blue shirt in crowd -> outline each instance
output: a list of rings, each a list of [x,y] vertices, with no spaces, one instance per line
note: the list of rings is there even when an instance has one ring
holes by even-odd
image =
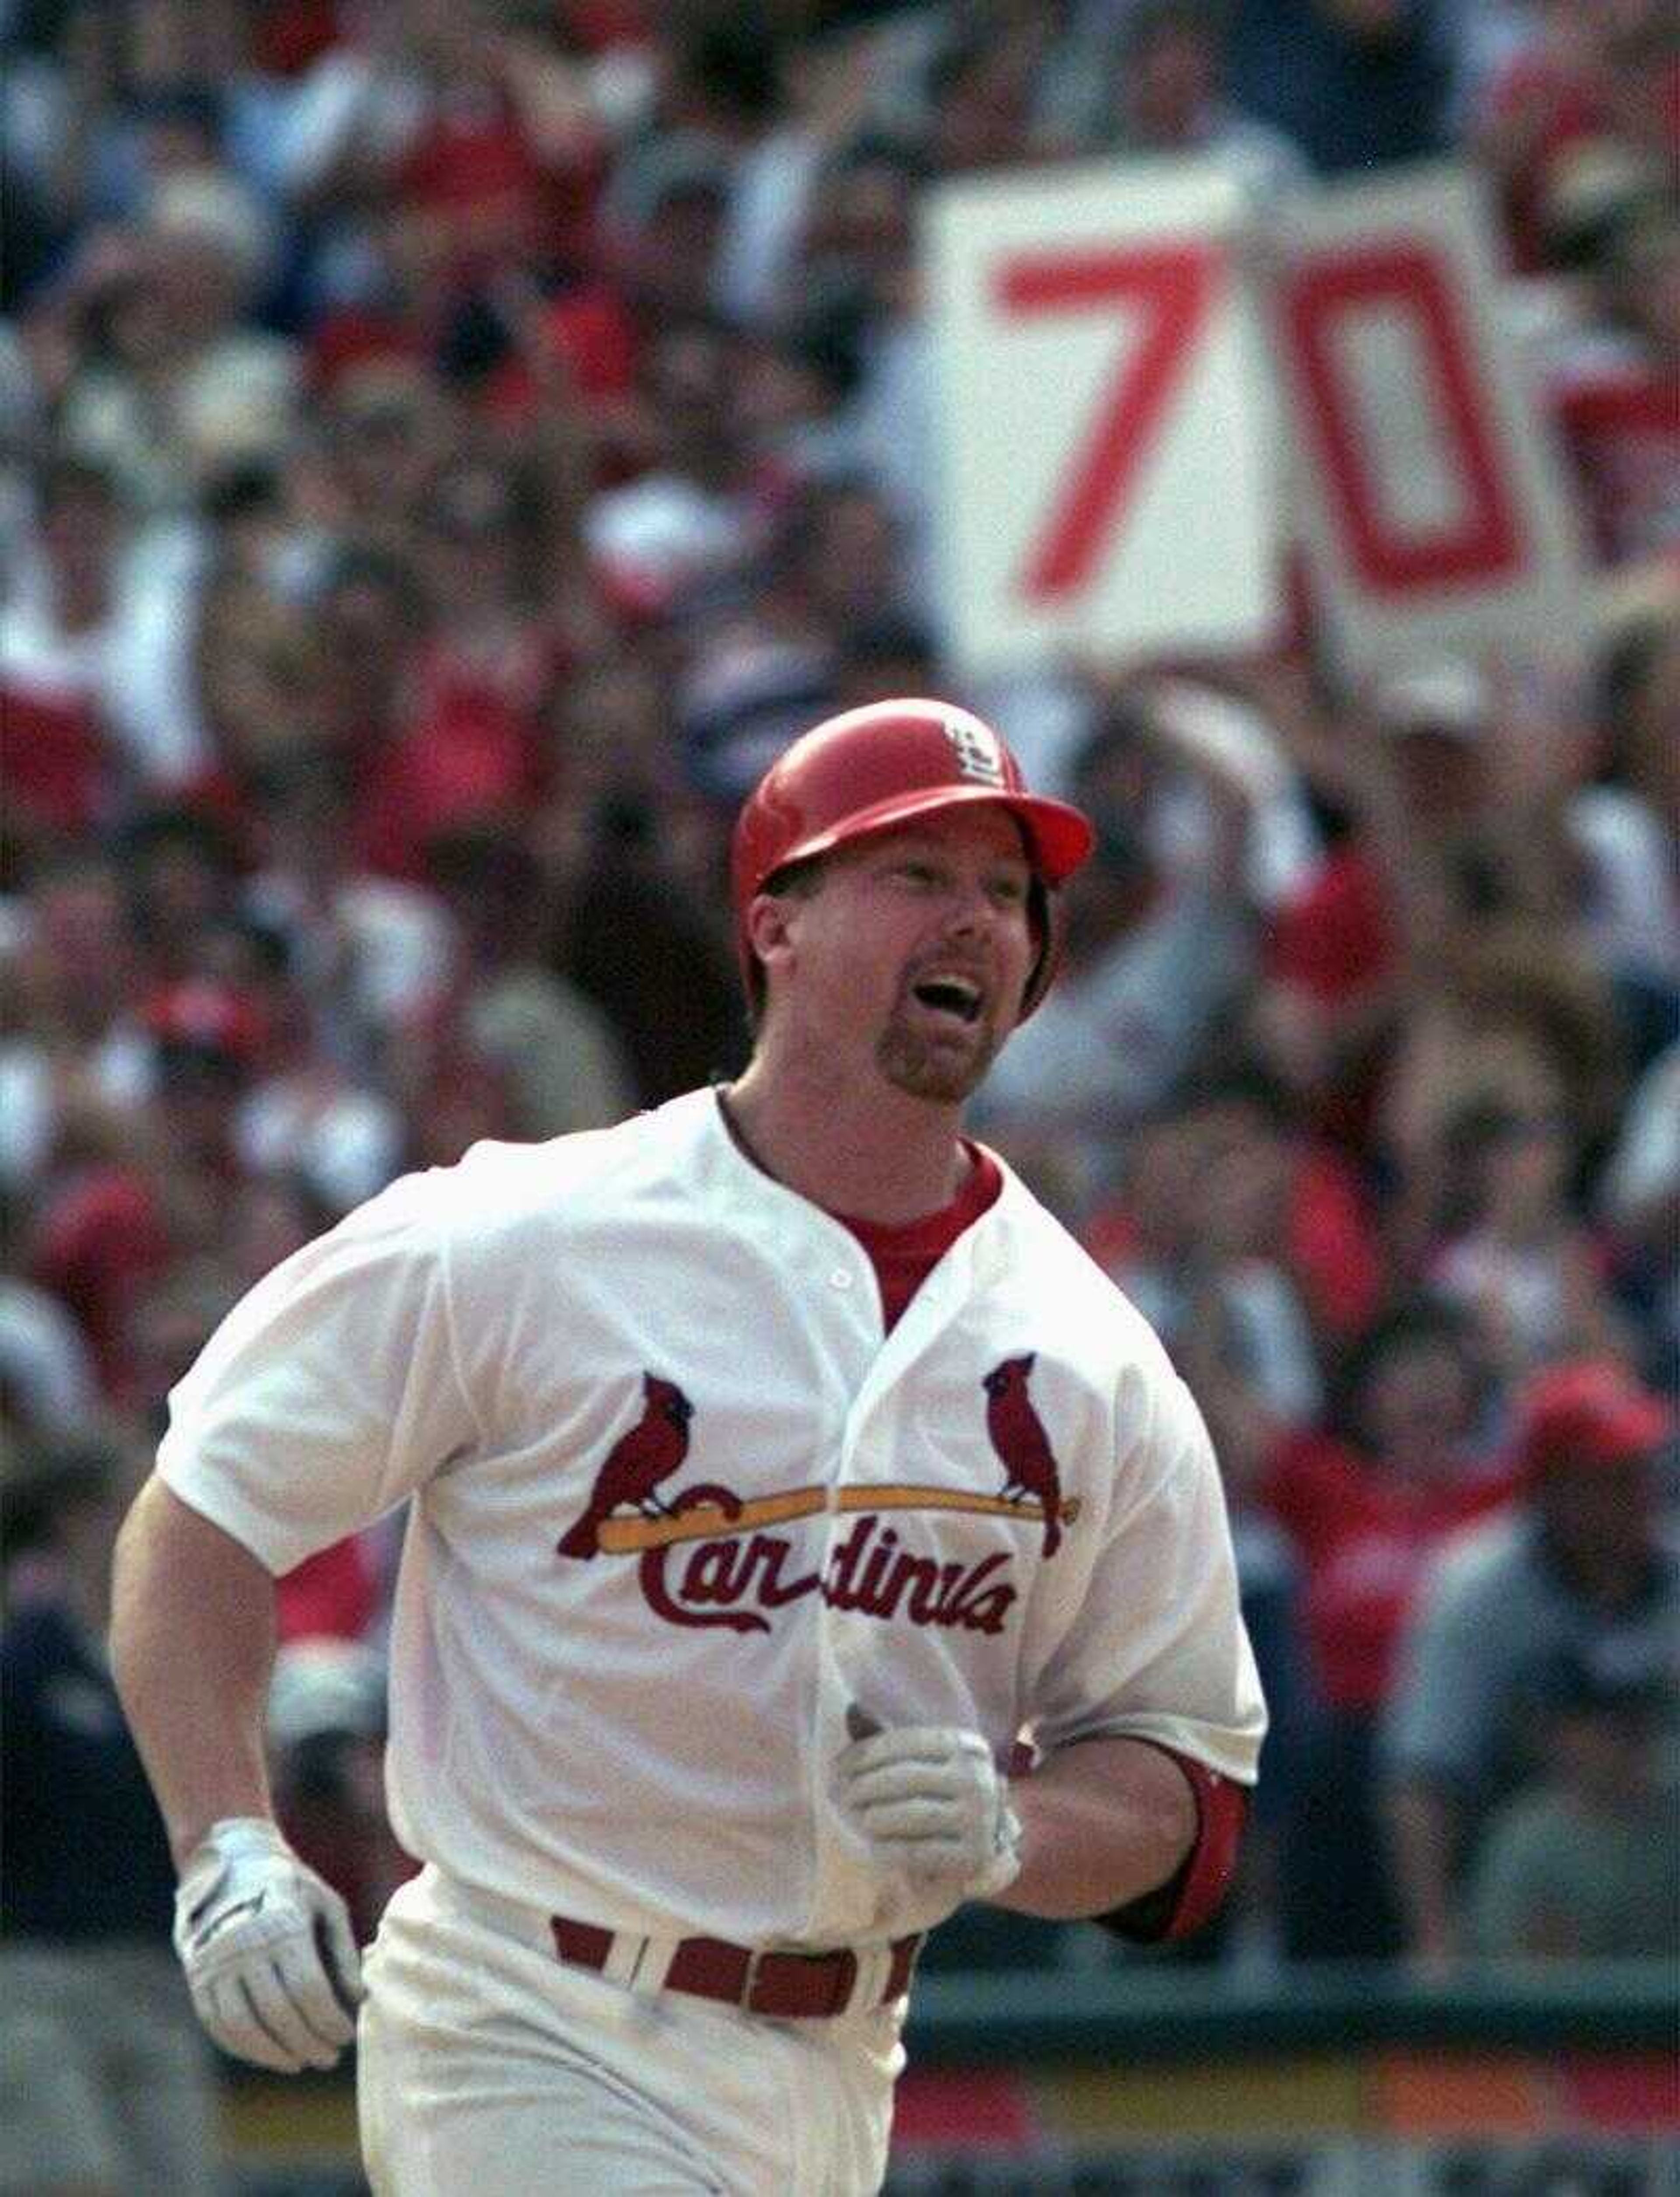
[[[1324,0],[1236,0],[1227,50],[1227,94],[1244,113],[1287,132],[1319,173],[1334,174],[1432,156],[1445,150],[1452,73],[1450,48],[1438,0],[1404,0],[1393,35],[1379,39],[1357,38],[1337,23]]]
[[[0,1674],[5,1707],[0,1741],[0,1840],[5,1856],[0,1931],[6,1938],[82,1942],[167,1938],[171,1922],[174,1876],[165,1829],[103,1657],[61,1608],[44,1603],[23,1606],[9,1619],[0,1639]]]

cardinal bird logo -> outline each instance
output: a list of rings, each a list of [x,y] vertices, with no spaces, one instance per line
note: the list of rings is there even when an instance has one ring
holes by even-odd
[[[632,1504],[649,1518],[666,1515],[667,1510],[654,1491],[682,1465],[689,1447],[688,1429],[694,1408],[679,1386],[651,1373],[643,1374],[645,1403],[641,1418],[617,1440],[599,1471],[587,1509],[556,1545],[559,1555],[587,1561],[600,1552],[600,1529],[604,1521],[618,1507]]]
[[[1062,1495],[1058,1468],[1046,1434],[1030,1398],[1028,1383],[1037,1355],[1034,1352],[1003,1360],[984,1377],[988,1427],[992,1444],[1006,1472],[1002,1494],[1012,1502],[1035,1497],[1042,1505],[1044,1522],[1042,1555],[1046,1561],[1054,1556],[1062,1539]]]

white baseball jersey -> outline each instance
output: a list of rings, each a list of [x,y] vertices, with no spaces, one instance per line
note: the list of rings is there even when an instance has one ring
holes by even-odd
[[[175,1393],[159,1467],[171,1487],[278,1573],[412,1496],[393,1625],[389,1794],[394,1828],[411,1852],[489,1892],[614,1929],[815,1946],[899,1934],[939,1921],[950,1903],[867,1862],[831,1806],[827,1781],[854,1703],[877,1723],[977,1729],[1003,1759],[1024,1727],[1046,1748],[1099,1733],[1156,1739],[1245,1783],[1254,1778],[1265,1713],[1242,1620],[1221,1489],[1202,1418],[1145,1322],[1007,1168],[1000,1197],[948,1250],[888,1336],[870,1259],[846,1226],[757,1169],[732,1141],[714,1093],[699,1091],[617,1127],[533,1146],[478,1145],[457,1167],[402,1180],[273,1272],[229,1315]]]

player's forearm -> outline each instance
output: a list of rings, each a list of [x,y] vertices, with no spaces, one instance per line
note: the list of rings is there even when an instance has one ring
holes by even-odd
[[[266,1697],[275,1650],[275,1603],[273,1579],[239,1543],[182,1503],[154,1475],[141,1492],[122,1529],[114,1558],[111,1648],[113,1674],[179,1864],[218,1818],[271,1814],[264,1736]]]
[[[1011,1800],[1022,1827],[1022,1871],[994,1904],[1018,1911],[1057,1921],[1088,1917],[1121,1907],[1166,1882],[1180,1868],[1197,1834],[1197,1805],[1185,1775],[1163,1750],[1138,1741],[1115,1738],[1093,1740],[1056,1753],[1030,1775],[1011,1783]]]

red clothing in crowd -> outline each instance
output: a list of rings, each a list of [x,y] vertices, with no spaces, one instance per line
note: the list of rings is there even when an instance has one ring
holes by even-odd
[[[1513,262],[1518,273],[1535,273],[1547,264],[1546,217],[1548,195],[1577,148],[1595,142],[1614,142],[1645,146],[1671,166],[1680,152],[1680,64],[1671,59],[1615,80],[1550,49],[1543,36],[1517,52],[1497,74],[1482,101],[1478,128],[1482,133],[1520,144],[1523,154],[1506,184],[1504,213]]]
[[[1392,971],[1395,948],[1393,925],[1381,880],[1369,857],[1357,843],[1349,840],[1335,849],[1274,913],[1267,945],[1268,971],[1279,981],[1299,988],[1322,1006],[1335,1006],[1362,995]]]
[[[1384,1283],[1381,1249],[1369,1223],[1356,1174],[1341,1156],[1327,1146],[1313,1145],[1302,1151],[1291,1183],[1281,1244],[1281,1263],[1294,1283],[1316,1328],[1327,1336],[1350,1339],[1363,1332],[1376,1313]],[[1082,1227],[1080,1239],[1093,1260],[1124,1290],[1128,1271],[1150,1261],[1153,1254],[1140,1241],[1133,1219],[1123,1200],[1101,1209]]]
[[[408,154],[397,181],[397,196],[405,209],[439,220],[451,243],[443,276],[451,289],[467,286],[511,266],[580,264],[592,251],[595,207],[605,172],[605,142],[579,142],[570,162],[546,163],[535,147],[511,99],[506,96],[472,92],[442,101]]]
[[[1283,1261],[1300,1289],[1316,1327],[1325,1335],[1349,1340],[1363,1333],[1376,1315],[1384,1285],[1382,1251],[1365,1214],[1364,1200],[1353,1169],[1338,1153],[1317,1147],[1305,1153],[1296,1173],[1287,1222]]]
[[[1605,126],[1603,101],[1596,86],[1566,68],[1557,57],[1537,45],[1519,52],[1498,75],[1484,102],[1483,125],[1498,138],[1516,130],[1526,147],[1526,156],[1506,185],[1504,214],[1513,261],[1518,272],[1534,273],[1546,264],[1542,212],[1547,183],[1561,155],[1570,148],[1602,135]]]
[[[1509,1478],[1478,1472],[1423,1487],[1409,1486],[1329,1436],[1307,1434],[1287,1437],[1274,1455],[1259,1489],[1260,1499],[1290,1535],[1303,1566],[1302,1622],[1319,1692],[1331,1707],[1363,1713],[1376,1709],[1389,1690],[1395,1649],[1424,1567],[1441,1543],[1457,1530],[1503,1503],[1511,1490]]]
[[[30,1263],[34,1279],[61,1301],[76,1318],[91,1348],[101,1383],[107,1395],[120,1400],[126,1393],[131,1372],[125,1341],[128,1312],[141,1286],[163,1274],[174,1252],[171,1235],[157,1198],[142,1175],[118,1164],[92,1166],[67,1181],[43,1206]]]
[[[1397,965],[1399,940],[1378,868],[1356,840],[1339,845],[1273,915],[1265,948],[1266,971],[1275,983],[1297,994],[1332,1025],[1338,1012],[1364,1005],[1375,997]],[[1348,1062],[1329,1089],[1312,1103],[1311,1124],[1318,1134],[1335,1147],[1358,1154],[1369,1149],[1378,1092],[1373,1059]]]
[[[371,365],[426,366],[425,346],[395,318],[375,310],[351,306],[326,310],[307,335],[306,373],[310,392],[322,398],[331,397],[339,385],[362,368]]]
[[[572,394],[586,412],[628,399],[634,389],[640,345],[639,333],[629,310],[617,291],[600,282],[568,289],[543,307],[542,336],[565,371]],[[536,391],[530,365],[517,357],[507,359],[490,377],[486,400],[494,417],[518,418],[530,408]]]
[[[462,690],[440,694],[409,730],[370,751],[361,780],[356,807],[358,867],[413,883],[426,881],[427,843],[445,831],[529,810],[541,789],[539,743],[534,721],[489,689]]]
[[[336,0],[271,0],[271,3],[254,12],[252,25],[253,56],[263,72],[286,78],[296,78],[340,41],[343,28]]]
[[[9,680],[0,683],[0,780],[14,826],[20,821],[68,836],[96,831],[116,784],[117,774],[101,733],[95,706],[84,694],[32,688]]]
[[[277,1635],[281,1643],[324,1637],[350,1641],[364,1638],[378,1612],[379,1585],[361,1536],[352,1535],[315,1554],[278,1580],[276,1589]]]
[[[1577,474],[1584,513],[1597,556],[1612,565],[1663,554],[1680,559],[1680,368],[1625,355],[1586,360],[1563,376],[1555,397],[1564,438]]]
[[[651,37],[651,0],[559,0],[556,11],[568,40],[586,53],[600,54],[617,46],[641,47],[648,43]]]

